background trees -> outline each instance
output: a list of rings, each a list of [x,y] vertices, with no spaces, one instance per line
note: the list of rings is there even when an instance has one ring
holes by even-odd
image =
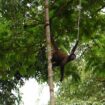
[[[1,85],[0,88],[2,96],[5,92],[6,96],[8,96],[7,92],[11,92],[13,89],[17,89],[17,84],[24,85],[24,79],[33,78],[37,79],[39,82],[43,82],[47,81],[47,63],[45,51],[46,47],[44,32],[44,14],[43,12],[44,4],[43,0],[32,0],[34,1],[26,0],[0,0],[0,82]],[[101,96],[102,91],[101,91],[104,87],[105,69],[104,71],[105,57],[104,51],[105,46],[104,41],[105,43],[105,24],[104,19],[105,21],[105,15],[103,10],[105,2],[104,0],[82,0],[81,18],[80,27],[80,42],[76,54],[78,55],[78,59],[66,65],[65,71],[65,75],[64,86],[70,88],[70,90],[75,89],[71,81],[78,80],[83,81],[75,87],[77,88],[81,86],[84,91],[80,92],[80,90],[76,91],[76,95],[80,97],[81,101],[83,99],[80,93],[89,97],[96,97]],[[49,0],[50,5],[49,8],[50,8],[51,30],[59,48],[66,53],[70,53],[70,49],[73,45],[76,39],[77,31],[78,7],[78,0],[64,0],[66,1],[60,0],[57,1],[53,0]],[[55,69],[54,76],[54,81],[57,82],[59,81],[59,71]],[[86,91],[94,89],[93,87],[96,89],[94,93],[98,90],[99,95],[91,94],[89,92],[85,93]],[[58,90],[61,92],[60,97],[63,98],[62,91],[66,94],[64,98],[69,99],[70,96],[67,95],[65,91],[62,88]],[[96,86],[99,84],[101,86],[100,89]],[[71,77],[70,84],[69,86],[69,80]],[[90,76],[86,79],[85,76]],[[9,98],[13,99],[12,96]],[[8,102],[6,99],[5,103]],[[89,84],[87,85],[88,80]],[[88,100],[89,98],[84,99]],[[103,100],[102,97],[100,100]],[[96,101],[101,102],[99,100],[98,100]],[[4,101],[0,101],[0,102],[4,102]],[[86,89],[85,91],[84,86]],[[6,86],[6,88],[3,87]],[[55,68],[58,69],[60,68]],[[92,83],[91,81],[92,78]],[[11,87],[10,85],[11,82]]]

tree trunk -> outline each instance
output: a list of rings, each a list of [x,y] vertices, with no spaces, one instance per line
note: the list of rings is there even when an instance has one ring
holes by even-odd
[[[49,16],[49,7],[48,9],[49,3],[48,5],[48,0],[45,0],[45,31],[47,43],[47,48],[48,62],[48,81],[50,93],[50,105],[55,105],[54,98],[54,90],[53,77],[52,63],[51,61],[52,57],[51,50],[51,42],[50,33],[50,29]]]

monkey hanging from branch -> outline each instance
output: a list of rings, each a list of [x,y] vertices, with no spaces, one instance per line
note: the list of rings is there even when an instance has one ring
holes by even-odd
[[[57,45],[56,45],[52,35],[51,36],[52,50],[52,66],[54,67],[59,66],[60,68],[60,73],[61,75],[60,80],[61,82],[64,78],[64,68],[67,63],[76,59],[76,56],[75,51],[78,45],[79,40],[77,40],[71,51],[69,55],[68,55],[64,53],[59,49],[58,49]]]

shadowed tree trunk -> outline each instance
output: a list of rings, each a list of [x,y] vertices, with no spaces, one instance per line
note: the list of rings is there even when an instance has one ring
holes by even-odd
[[[51,44],[50,33],[50,29],[49,16],[49,7],[48,9],[49,5],[48,0],[45,0],[45,31],[47,43],[47,49],[48,63],[48,81],[50,93],[50,105],[54,105],[55,101],[54,103],[54,91],[53,78],[52,64],[51,60],[52,56],[51,51]]]

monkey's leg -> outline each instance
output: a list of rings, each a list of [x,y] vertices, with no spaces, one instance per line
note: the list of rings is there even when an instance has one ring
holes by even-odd
[[[64,78],[64,65],[61,65],[60,68],[60,72],[61,76],[60,81],[62,82]]]

